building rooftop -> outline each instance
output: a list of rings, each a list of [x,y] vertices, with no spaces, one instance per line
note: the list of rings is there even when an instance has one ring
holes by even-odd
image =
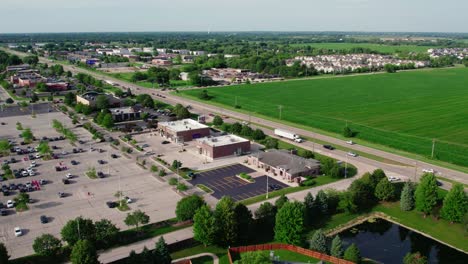
[[[293,174],[304,171],[307,168],[314,168],[320,165],[319,161],[312,159],[307,159],[290,153],[289,151],[283,150],[270,149],[265,152],[258,153],[258,159],[262,162],[268,164],[268,165],[285,169],[288,173]]]
[[[110,111],[112,115],[123,114],[135,113],[140,111],[140,109],[135,107],[131,107],[132,106],[128,107],[124,107],[114,108],[107,109]]]
[[[181,120],[168,122],[160,122],[159,125],[168,127],[172,130],[176,132],[186,131],[188,130],[204,128],[208,128],[209,127],[205,125],[191,119],[185,119]]]
[[[250,140],[242,138],[235,135],[222,135],[224,136],[212,137],[208,137],[197,139],[197,141],[203,144],[204,144],[215,147],[216,146],[220,146],[229,145],[241,142],[247,142]]]

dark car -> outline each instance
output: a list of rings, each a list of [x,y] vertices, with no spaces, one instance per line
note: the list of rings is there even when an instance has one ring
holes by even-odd
[[[62,179],[62,182],[65,184],[70,184],[70,181],[67,179]]]
[[[106,205],[110,208],[114,208],[118,205],[117,204],[116,202],[115,202],[110,201],[106,202]]]
[[[8,211],[4,209],[1,209],[0,211],[0,215],[3,216],[4,216],[8,215]]]
[[[336,148],[331,145],[323,145],[324,148],[329,150],[333,150]]]
[[[18,161],[16,159],[12,157],[10,160],[10,163],[15,163]]]
[[[73,148],[72,151],[74,153],[78,153],[78,150],[75,148]]]
[[[79,163],[77,161],[73,160],[71,160],[71,164],[73,165],[77,165]]]
[[[99,171],[98,173],[97,171],[97,176],[100,178],[104,178],[104,176],[105,176],[103,172]]]
[[[56,171],[60,171],[63,169],[61,167],[57,166],[55,168]]]
[[[41,215],[40,218],[40,222],[43,224],[48,223],[48,219],[45,215]]]
[[[10,191],[7,189],[2,189],[2,191],[4,195],[5,196],[9,196],[10,195]]]
[[[197,174],[193,172],[189,172],[188,171],[187,176],[193,179],[195,179],[197,175]]]
[[[102,165],[103,164],[105,164],[105,161],[103,160],[98,160],[98,163]]]
[[[118,155],[114,154],[112,154],[111,157],[115,159],[116,158],[118,158]]]
[[[16,184],[12,183],[9,185],[9,189],[12,190],[16,190],[18,188]]]
[[[171,142],[164,140],[166,141],[162,141],[161,144],[169,144]]]

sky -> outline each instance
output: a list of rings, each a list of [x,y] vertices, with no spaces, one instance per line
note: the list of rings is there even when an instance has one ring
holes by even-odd
[[[359,31],[382,32],[468,32],[468,1],[463,0],[298,0],[97,0],[0,0],[0,33],[72,32],[122,32],[145,31],[315,31]]]

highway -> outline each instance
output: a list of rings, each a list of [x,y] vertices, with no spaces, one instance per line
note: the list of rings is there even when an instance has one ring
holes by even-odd
[[[295,133],[308,138],[312,138],[338,146],[343,146],[350,149],[371,154],[391,162],[379,161],[363,157],[353,157],[347,156],[346,152],[337,150],[330,151],[323,149],[321,145],[315,144],[314,147],[312,142],[296,143],[290,142],[307,149],[314,149],[316,152],[344,161],[348,160],[359,169],[360,174],[378,168],[383,169],[388,175],[398,177],[404,179],[408,178],[414,181],[423,173],[423,169],[434,169],[438,176],[466,184],[468,184],[468,174],[458,171],[431,164],[388,152],[356,144],[351,146],[343,140],[287,125],[273,121],[230,110],[193,100],[176,96],[166,91],[145,88],[138,85],[107,76],[97,72],[80,68],[74,66],[51,61],[41,57],[39,62],[50,64],[61,64],[66,71],[70,71],[74,73],[85,73],[102,80],[110,80],[124,89],[130,88],[133,94],[150,94],[153,98],[166,103],[173,104],[192,105],[191,111],[196,113],[203,114],[215,113],[240,120],[244,120],[256,124],[268,134],[272,135],[272,130],[266,128],[279,128],[291,131]],[[19,56],[25,56],[25,53],[4,49]],[[444,182],[444,187],[448,188],[451,184]]]

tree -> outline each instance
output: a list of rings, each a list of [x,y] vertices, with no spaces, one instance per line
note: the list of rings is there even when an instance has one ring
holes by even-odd
[[[106,113],[103,118],[101,124],[105,127],[109,129],[113,127],[114,125],[114,121],[112,117],[112,114],[108,113]]]
[[[350,127],[349,126],[345,126],[343,130],[343,136],[349,138],[354,136],[354,134]]]
[[[96,238],[96,240],[105,245],[109,245],[113,243],[116,239],[118,235],[119,230],[110,220],[106,219],[102,219],[99,221],[95,222]]]
[[[181,104],[177,104],[174,108],[174,112],[176,115],[177,119],[183,119],[190,118],[190,114],[191,115],[187,108],[182,106]]]
[[[194,221],[193,228],[194,238],[198,241],[202,243],[205,247],[214,243],[215,229],[214,231],[215,225],[215,220],[213,214],[210,209],[207,205],[203,205],[203,206],[199,208],[196,212],[194,216]]]
[[[234,134],[240,134],[242,129],[242,125],[238,122],[235,122],[233,125],[232,123],[231,130],[230,132]]]
[[[367,209],[375,204],[375,200],[374,191],[371,186],[370,184],[363,180],[354,180],[348,189],[349,193],[350,192],[353,203],[356,205],[356,209],[359,210]]]
[[[69,92],[65,94],[64,103],[69,106],[71,106],[75,104],[76,102],[76,95],[71,92]]]
[[[252,138],[255,140],[262,140],[266,138],[266,136],[263,131],[264,130],[259,129],[255,129],[252,134]]]
[[[206,204],[202,197],[201,197],[197,195],[191,195],[183,198],[177,203],[176,210],[176,216],[179,221],[183,221],[192,220],[195,214],[199,208]]]
[[[172,260],[168,247],[163,237],[164,236],[161,236],[155,246],[155,250],[153,251],[154,257],[153,262],[159,264],[171,264]]]
[[[96,108],[100,110],[107,109],[110,105],[108,97],[105,95],[101,94],[96,97]]]
[[[397,70],[397,66],[393,64],[386,64],[385,63],[384,68],[387,73],[395,73]]]
[[[272,262],[267,252],[257,251],[253,251],[249,252],[246,252],[241,255],[241,259],[233,263],[237,264],[271,264]]]
[[[91,241],[87,240],[78,240],[74,246],[73,247],[70,257],[72,264],[99,264],[98,257],[96,250]]]
[[[32,93],[31,99],[31,103],[32,101],[33,103],[38,101],[39,99],[37,94],[36,93]]]
[[[297,245],[301,243],[301,237],[304,227],[304,205],[301,203],[296,201],[294,202],[288,202],[280,209],[276,215],[275,232],[275,240],[282,243]]]
[[[8,155],[10,154],[11,144],[7,141],[9,140],[0,140],[0,155]]]
[[[279,210],[283,207],[283,205],[289,201],[288,197],[287,197],[283,194],[275,201],[275,205],[278,211]]]
[[[400,206],[401,210],[405,211],[409,211],[414,209],[415,204],[414,197],[414,184],[410,182],[406,182],[402,190],[400,198]]]
[[[375,197],[382,201],[389,201],[394,199],[395,195],[395,187],[387,178],[383,178],[377,185],[375,189]]]
[[[177,170],[175,169],[180,169],[182,166],[182,162],[177,160],[174,160],[172,163],[171,168]]]
[[[52,153],[52,151],[47,141],[41,141],[38,147],[38,152],[42,155],[50,157],[50,156]]]
[[[304,152],[302,156],[307,159],[312,159],[316,156],[315,155],[312,151],[308,150],[304,151]]]
[[[266,149],[277,149],[278,147],[278,140],[274,138],[268,138],[266,139],[264,144]]]
[[[327,254],[328,249],[327,248],[326,238],[322,230],[320,229],[318,229],[313,235],[310,242],[310,249],[315,251]]]
[[[210,100],[211,98],[212,97],[208,94],[207,90],[202,90],[202,91],[199,96],[200,99],[205,100]]]
[[[33,245],[34,252],[39,255],[46,256],[53,256],[58,255],[61,249],[62,245],[61,241],[52,235],[50,234],[43,234],[35,239]]]
[[[348,247],[344,253],[344,259],[347,260],[351,261],[355,263],[360,263],[361,261],[361,257],[360,252],[357,246],[353,243]]]
[[[218,115],[216,115],[213,120],[213,125],[217,126],[221,126],[224,122],[222,118]]]
[[[423,175],[416,189],[415,194],[415,206],[417,210],[423,212],[425,216],[431,213],[432,210],[437,203],[437,189],[438,189],[435,176],[432,174],[428,173]]]
[[[62,240],[66,241],[69,246],[74,246],[77,241],[81,239],[89,241],[94,242],[96,238],[96,230],[92,220],[83,218],[81,216],[74,219],[68,221],[63,227],[61,231]]]
[[[44,83],[39,83],[36,85],[36,89],[34,90],[41,92],[47,92],[48,90],[48,88],[46,84]]]
[[[333,256],[342,259],[343,257],[344,252],[342,242],[338,234],[333,239],[331,245],[330,253],[332,257]]]
[[[404,264],[424,264],[428,263],[427,258],[424,256],[423,256],[418,252],[413,253],[409,252],[404,256],[403,263]]]
[[[251,211],[243,204],[241,203],[236,203],[234,209],[235,218],[235,222],[237,223],[236,231],[238,236],[237,241],[241,244],[246,244],[249,240],[251,233],[253,220]]]
[[[313,223],[313,219],[316,214],[314,199],[313,195],[309,192],[308,192],[304,199],[304,211],[305,209],[304,215],[304,219],[305,225],[309,226]]]
[[[21,136],[26,143],[29,143],[33,141],[34,137],[34,136],[30,128],[26,128],[21,134]]]
[[[268,234],[273,232],[275,224],[275,219],[277,210],[275,206],[268,202],[263,202],[260,206],[255,212],[255,217],[256,227]]]
[[[327,157],[327,158],[322,159],[320,166],[320,171],[324,174],[329,176],[333,178],[338,178],[340,175],[340,165],[333,159]]]
[[[464,216],[468,210],[468,198],[464,190],[463,185],[457,183],[453,185],[451,189],[444,199],[443,204],[441,211],[441,216],[445,219],[452,222],[461,222]]]
[[[242,125],[242,128],[240,134],[243,136],[247,137],[251,137],[253,133],[253,131],[251,127],[247,125]]]
[[[328,197],[324,190],[320,190],[317,194],[314,203],[315,201],[315,208],[317,208],[320,212],[323,215],[328,214],[329,210],[328,205]]]
[[[124,223],[129,226],[135,226],[137,231],[139,230],[139,225],[142,224],[146,224],[148,223],[150,219],[148,215],[140,210],[137,210],[132,213],[128,213],[126,218],[124,219]]]
[[[215,241],[217,245],[224,246],[228,246],[236,243],[237,239],[237,226],[236,217],[234,211],[234,202],[230,196],[224,196],[217,204],[214,211],[215,225]]]
[[[8,104],[10,104],[14,103],[14,100],[12,98],[8,98],[4,101]]]
[[[8,261],[10,257],[8,254],[8,252],[4,244],[2,243],[0,243],[0,263],[6,263],[4,264],[8,263]]]

